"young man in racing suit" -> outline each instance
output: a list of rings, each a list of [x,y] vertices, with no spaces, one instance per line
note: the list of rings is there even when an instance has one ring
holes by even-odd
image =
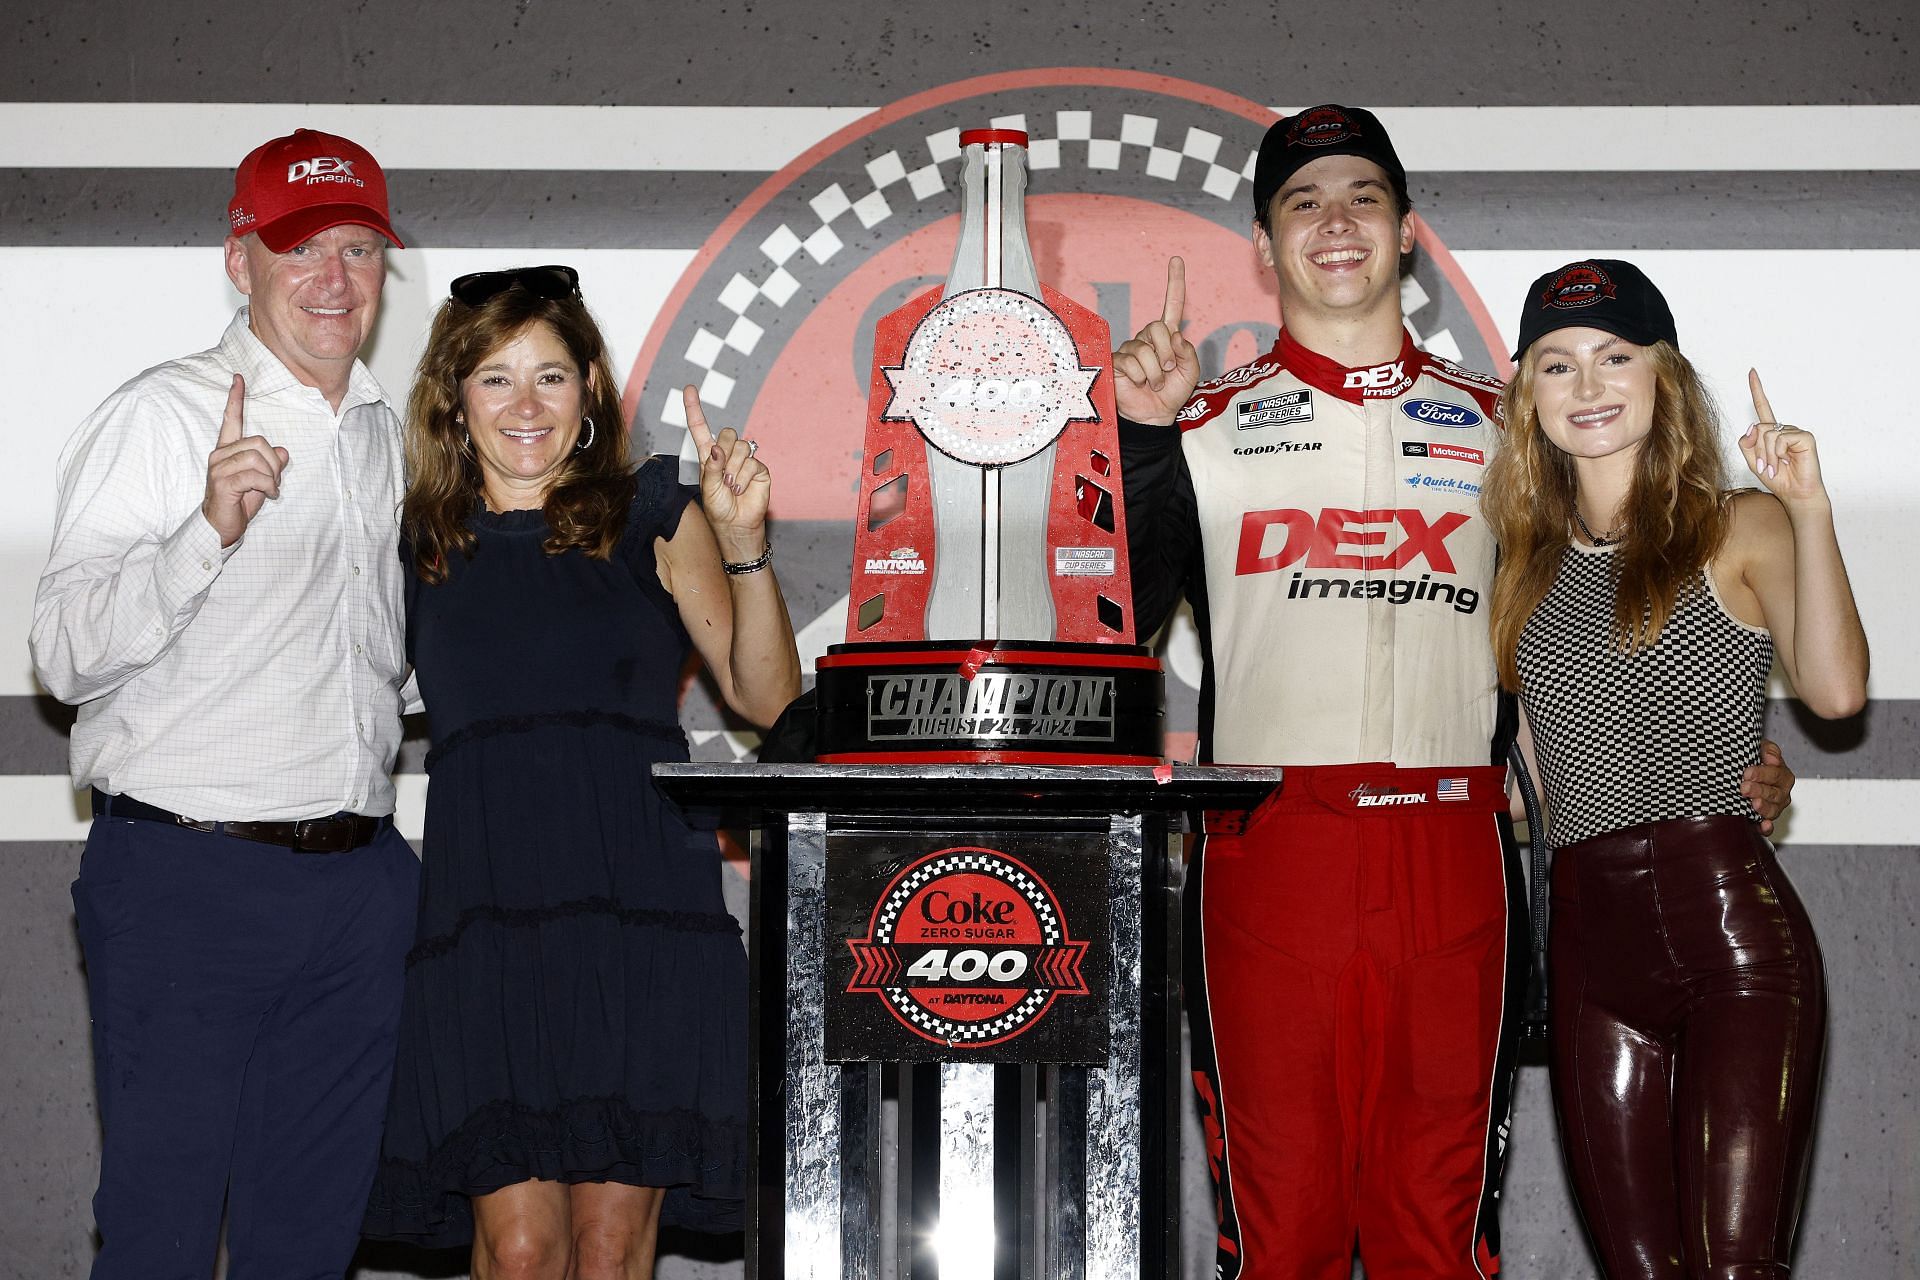
[[[1404,171],[1380,122],[1368,111],[1324,105],[1278,121],[1263,140],[1254,175],[1254,244],[1278,281],[1284,327],[1271,353],[1202,386],[1194,347],[1179,333],[1185,286],[1180,259],[1171,260],[1165,313],[1114,354],[1137,625],[1150,635],[1184,594],[1192,604],[1205,659],[1200,705],[1201,760],[1286,766],[1286,782],[1238,834],[1209,835],[1189,871],[1186,994],[1219,1223],[1216,1276],[1348,1278],[1356,1240],[1371,1279],[1488,1277],[1500,1270],[1496,1213],[1524,957],[1522,880],[1512,846],[1502,768],[1512,727],[1501,719],[1484,609],[1496,552],[1477,505],[1479,479],[1497,438],[1498,381],[1418,351],[1401,321],[1399,280],[1415,241]],[[1765,771],[1752,784],[1771,813],[1790,774]]]

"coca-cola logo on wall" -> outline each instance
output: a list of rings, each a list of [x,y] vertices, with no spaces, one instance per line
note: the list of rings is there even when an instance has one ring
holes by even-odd
[[[1271,346],[1279,324],[1273,282],[1252,247],[1250,177],[1260,137],[1276,117],[1270,108],[1193,82],[1131,72],[1066,67],[989,76],[932,89],[884,107],[823,141],[770,177],[720,223],[676,284],[628,378],[628,413],[652,430],[655,450],[676,450],[684,423],[677,388],[694,383],[714,421],[737,425],[781,461],[774,514],[785,519],[845,521],[854,512],[876,320],[949,274],[959,220],[960,132],[981,127],[1023,128],[1029,135],[1028,227],[1039,279],[1102,314],[1118,342],[1159,313],[1169,254],[1187,259],[1187,327],[1208,376],[1245,362]],[[1500,371],[1500,341],[1483,307],[1430,227],[1419,224],[1420,259],[1403,288],[1404,309],[1417,343],[1470,367]]]

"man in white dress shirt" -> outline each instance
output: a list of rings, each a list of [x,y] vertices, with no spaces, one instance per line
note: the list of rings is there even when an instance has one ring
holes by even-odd
[[[49,691],[80,708],[70,747],[74,786],[91,789],[94,819],[73,893],[88,975],[103,1150],[95,1213],[101,1239],[94,1280],[203,1280],[212,1274],[224,1207],[234,1280],[340,1277],[353,1253],[376,1152],[416,893],[417,861],[391,822],[404,674],[401,566],[395,551],[402,451],[394,409],[357,355],[373,329],[392,243],[385,178],[371,154],[346,139],[303,129],[258,147],[237,169],[224,267],[247,301],[214,348],[149,369],[119,389],[82,424],[62,454],[56,536],[35,604],[31,641],[36,670]]]

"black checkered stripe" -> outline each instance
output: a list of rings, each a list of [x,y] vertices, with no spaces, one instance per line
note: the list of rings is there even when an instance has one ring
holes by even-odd
[[[1613,640],[1613,554],[1568,547],[1556,582],[1525,628],[1518,651],[1524,701],[1545,785],[1550,845],[1555,848],[1644,822],[1720,814],[1751,816],[1751,808],[1738,791],[1741,772],[1756,759],[1774,646],[1768,633],[1729,616],[1704,572],[1696,575],[1655,645],[1635,655],[1623,654]]]
[[[1012,1033],[1041,1011],[1051,997],[1052,989],[1036,987],[1005,1013],[984,1023],[961,1023],[935,1015],[908,997],[903,988],[887,988],[886,993],[891,1004],[917,1027],[933,1037],[953,1043],[996,1041]]]
[[[1035,911],[1046,946],[1058,945],[1065,934],[1051,900],[1044,888],[1021,868],[987,851],[969,850],[942,854],[913,869],[896,884],[882,904],[873,931],[873,942],[888,944],[894,941],[893,931],[901,912],[919,889],[946,875],[962,872],[986,873],[1016,889]],[[1013,1032],[1042,1010],[1054,992],[1051,988],[1034,987],[1011,1008],[985,1023],[959,1022],[932,1013],[912,998],[907,987],[884,987],[885,996],[902,1017],[930,1036],[956,1043],[995,1041]]]

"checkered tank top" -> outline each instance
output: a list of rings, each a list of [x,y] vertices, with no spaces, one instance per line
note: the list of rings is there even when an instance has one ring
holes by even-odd
[[[1755,816],[1738,789],[1741,771],[1756,760],[1774,647],[1769,633],[1736,620],[1722,604],[1709,572],[1703,569],[1682,593],[1673,615],[1655,645],[1630,656],[1621,652],[1612,637],[1614,591],[1612,550],[1569,545],[1554,584],[1523,630],[1517,653],[1524,703],[1544,784],[1550,846],[1556,848],[1643,822],[1719,814]]]

